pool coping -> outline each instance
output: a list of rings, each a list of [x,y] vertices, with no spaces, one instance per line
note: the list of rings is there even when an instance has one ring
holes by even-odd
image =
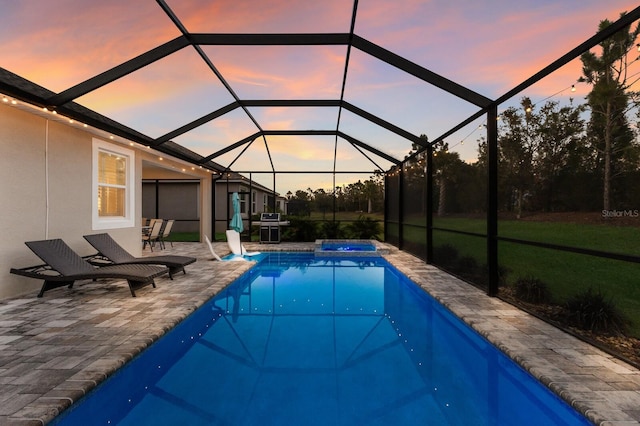
[[[0,301],[0,425],[44,425],[85,394],[250,268],[254,262],[213,262],[205,244],[197,243],[174,243],[174,248],[167,247],[163,254],[189,255],[197,257],[199,261],[188,267],[186,275],[179,274],[173,281],[163,278],[158,280],[158,288],[146,287],[134,298],[130,297],[125,283],[114,281],[78,284],[71,290],[64,288],[52,290],[40,299],[35,297],[36,291],[22,297]],[[395,267],[594,423],[605,426],[640,425],[640,371],[608,354],[499,299],[489,297],[480,290],[405,252],[390,247],[390,252],[382,256]],[[314,243],[285,243],[267,246],[247,242],[248,250],[269,251],[313,251]],[[221,256],[227,252],[226,244],[217,243],[214,248]]]

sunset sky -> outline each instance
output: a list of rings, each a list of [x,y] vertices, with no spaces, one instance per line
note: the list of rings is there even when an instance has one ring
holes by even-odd
[[[359,0],[355,34],[489,98],[495,99],[593,35],[602,19],[616,20],[621,13],[638,7],[637,0],[475,0]],[[89,0],[0,0],[0,66],[57,93],[181,35],[157,2],[151,0],[94,2]],[[152,137],[158,137],[234,101],[232,96],[191,46],[75,100],[83,105]],[[347,46],[202,46],[204,51],[240,99],[340,99]],[[351,50],[344,100],[414,134],[426,134],[432,141],[479,109],[356,49]],[[353,3],[347,0],[166,0],[188,31],[198,33],[349,33]],[[332,170],[336,136],[271,136],[266,139],[276,170]],[[258,131],[254,123],[240,108],[173,140],[205,157]],[[251,114],[264,130],[301,129],[336,130],[338,108],[249,108]],[[549,100],[582,102],[589,88],[577,82],[582,67],[578,59],[500,107],[517,105],[522,96],[529,96],[534,103]],[[403,159],[412,143],[343,109],[340,120],[340,130],[396,158]],[[285,194],[288,190],[332,187],[332,175],[278,175],[276,191]],[[476,158],[482,118],[446,140],[468,162]],[[372,171],[377,167],[347,142],[338,137],[336,170]],[[233,170],[271,170],[264,143],[260,137],[233,165]],[[226,166],[241,153],[237,149],[213,160]],[[370,158],[385,170],[392,163],[371,153]],[[264,174],[255,179],[271,188],[272,177]],[[352,175],[337,175],[336,184],[354,180]],[[368,179],[365,173],[354,178]],[[568,90],[575,83],[576,93]]]

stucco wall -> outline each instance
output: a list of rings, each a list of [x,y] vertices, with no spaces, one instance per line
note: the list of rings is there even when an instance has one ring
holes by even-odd
[[[29,283],[25,280],[10,276],[9,271],[12,266],[24,266],[35,261],[23,242],[27,240],[41,239],[46,230],[46,223],[43,219],[46,215],[45,168],[45,146],[46,124],[45,120],[30,116],[6,105],[0,105],[0,145],[2,152],[0,156],[0,225],[0,273],[2,278],[0,284],[0,297],[27,291],[31,288],[37,287],[37,283]]]
[[[0,226],[2,237],[0,241],[0,299],[23,294],[35,295],[42,283],[36,280],[9,274],[10,267],[23,267],[43,263],[25,246],[24,241],[61,238],[82,256],[96,251],[81,237],[86,234],[103,231],[92,231],[91,208],[92,135],[82,129],[51,120],[11,106],[0,105],[0,144],[3,153],[0,157],[0,194],[3,201],[0,205]],[[109,232],[126,248],[140,252],[139,228],[115,229]]]
[[[0,299],[24,294],[34,298],[42,284],[40,281],[10,274],[10,267],[24,267],[43,263],[25,246],[24,241],[61,238],[73,249],[81,255],[93,254],[95,250],[84,240],[83,235],[105,231],[92,229],[92,139],[97,136],[76,125],[52,120],[9,105],[0,104],[0,199],[0,285]],[[154,157],[146,152],[137,150],[135,157],[136,222],[134,227],[108,230],[114,239],[134,255],[139,256],[141,252],[140,234],[142,162],[144,156],[154,162]],[[196,176],[202,179],[203,206],[210,206],[210,175],[199,171],[190,175],[191,180]],[[204,228],[203,232],[210,231],[210,214],[206,211],[203,215]]]

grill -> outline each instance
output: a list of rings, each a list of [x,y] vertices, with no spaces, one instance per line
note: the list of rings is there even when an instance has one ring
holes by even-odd
[[[280,218],[280,213],[262,213],[260,221],[260,243],[280,243],[280,227],[281,223]]]

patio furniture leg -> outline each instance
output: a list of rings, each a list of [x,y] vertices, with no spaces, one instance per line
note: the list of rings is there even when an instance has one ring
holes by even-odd
[[[41,289],[37,296],[39,298],[43,297],[44,293],[49,290],[57,288],[63,286],[68,285],[68,288],[72,288],[74,283],[74,281],[49,281],[45,280]]]

